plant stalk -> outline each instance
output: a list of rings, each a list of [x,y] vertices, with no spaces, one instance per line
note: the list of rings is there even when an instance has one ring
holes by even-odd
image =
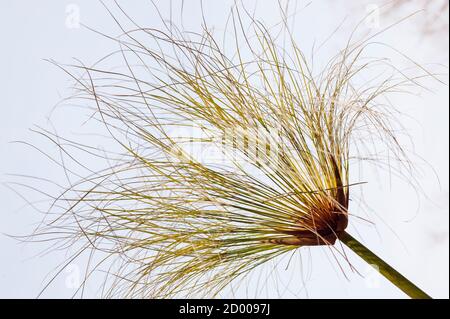
[[[341,241],[364,260],[371,265],[380,273],[391,282],[395,285],[406,294],[413,299],[430,299],[432,298],[419,288],[393,268],[372,252],[357,240],[346,232],[342,232],[344,233],[340,237]]]

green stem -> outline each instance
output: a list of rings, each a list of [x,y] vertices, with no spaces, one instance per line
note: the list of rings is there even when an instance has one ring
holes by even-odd
[[[389,265],[349,234],[345,231],[340,238],[341,241],[358,255],[364,260],[375,268],[385,277],[410,297],[414,299],[430,299],[432,298],[419,288]]]

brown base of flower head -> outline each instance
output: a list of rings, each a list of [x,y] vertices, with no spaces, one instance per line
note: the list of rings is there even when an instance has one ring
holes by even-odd
[[[325,214],[318,209],[315,213],[311,213],[311,216],[317,216],[316,220],[309,218],[302,220],[301,224],[305,227],[307,225],[307,229],[291,231],[281,231],[279,232],[286,236],[267,240],[268,243],[283,245],[308,246],[333,245],[344,233],[348,225],[348,215],[347,211],[348,203],[348,198],[343,191],[343,188],[339,188],[337,197],[340,201],[339,208],[335,207],[331,213],[329,212]]]
[[[267,240],[267,243],[283,245],[306,246],[334,245],[337,239],[338,239],[345,233],[345,229],[348,223],[348,219],[346,214],[340,214],[339,222],[337,224],[335,229],[319,230],[315,231],[297,231],[294,236],[293,234],[285,237],[276,238]]]

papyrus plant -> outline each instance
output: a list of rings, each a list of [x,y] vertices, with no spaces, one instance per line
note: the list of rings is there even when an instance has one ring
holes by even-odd
[[[143,297],[214,296],[232,281],[243,277],[253,269],[277,256],[308,246],[323,245],[338,258],[346,259],[343,244],[355,251],[411,297],[428,297],[424,293],[369,251],[346,232],[349,219],[357,218],[358,212],[349,209],[353,186],[365,181],[350,182],[351,167],[365,161],[372,162],[379,166],[389,165],[392,171],[400,174],[411,171],[410,163],[396,136],[396,109],[384,99],[390,94],[415,86],[423,75],[408,77],[382,59],[369,59],[364,54],[367,47],[378,44],[351,39],[321,70],[315,70],[298,45],[286,24],[284,46],[280,47],[274,34],[261,23],[246,15],[247,26],[239,12],[235,11],[230,18],[229,37],[235,39],[223,47],[205,25],[201,33],[181,31],[171,24],[163,31],[135,25],[118,37],[109,37],[121,48],[91,67],[80,64],[60,67],[76,81],[76,92],[73,98],[92,108],[92,121],[98,121],[122,152],[116,153],[56,137],[50,131],[43,132],[69,156],[71,148],[81,149],[88,155],[108,160],[110,165],[81,177],[54,200],[47,219],[35,234],[36,240],[53,240],[57,248],[76,243],[85,243],[73,258],[84,252],[105,254],[104,260],[114,260],[117,266],[107,273],[115,278],[105,291],[106,297]],[[386,72],[361,82],[364,74],[374,66],[383,66]],[[113,57],[121,56],[120,69],[102,68],[102,63]],[[98,267],[91,266],[86,278]],[[379,151],[380,144],[384,147],[382,157]]]

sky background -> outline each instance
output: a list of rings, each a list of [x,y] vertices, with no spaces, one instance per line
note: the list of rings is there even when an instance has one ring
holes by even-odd
[[[55,106],[70,92],[72,83],[66,74],[44,59],[53,59],[62,63],[74,63],[76,58],[88,65],[117,48],[115,44],[80,25],[84,24],[97,30],[118,35],[118,29],[100,1],[41,1],[5,0],[0,2],[0,32],[2,43],[0,54],[0,92],[2,97],[0,123],[0,199],[2,203],[0,230],[0,298],[35,298],[54,273],[54,268],[67,258],[67,250],[41,254],[48,245],[42,244],[21,243],[7,235],[25,235],[30,233],[42,217],[32,205],[25,204],[39,199],[35,192],[21,187],[20,197],[10,189],[19,178],[8,174],[20,174],[45,177],[56,182],[64,183],[63,171],[30,147],[13,141],[26,141],[38,148],[49,149],[48,141],[29,129],[38,126],[77,136],[77,141],[90,141],[86,135],[76,135],[89,113],[79,108]],[[406,184],[382,172],[368,171],[365,176],[364,195],[371,212],[368,216],[374,225],[352,221],[349,230],[375,252],[433,297],[449,298],[448,218],[449,208],[448,87],[431,80],[425,83],[430,90],[418,90],[411,95],[395,98],[394,105],[400,105],[405,115],[401,122],[407,127],[414,145],[415,158],[420,174],[416,177],[426,193],[418,194]],[[315,43],[327,42],[323,54],[318,56],[318,64],[323,63],[327,54],[334,54],[343,46],[359,21],[358,33],[376,33],[417,11],[413,16],[377,36],[376,40],[394,47],[421,65],[441,73],[448,71],[448,11],[443,15],[436,15],[435,8],[419,12],[422,1],[390,10],[384,10],[383,2],[371,1],[298,1],[294,32],[300,47],[309,53]],[[404,295],[349,251],[349,258],[359,273],[353,272],[344,264],[345,276],[324,248],[303,249],[291,260],[284,258],[267,264],[240,285],[224,291],[223,297],[351,298],[404,298]],[[70,298],[76,291],[76,287],[84,275],[82,259],[69,265],[47,288],[42,296],[52,298]],[[164,17],[180,22],[180,15],[185,28],[198,30],[201,22],[200,1],[186,1],[182,15],[179,1],[154,1]],[[134,1],[122,6],[142,25],[161,27],[161,21],[151,1]],[[202,6],[207,23],[219,32],[223,30],[232,1],[210,1]],[[255,12],[257,17],[270,25],[278,23],[280,18],[277,1],[245,1],[246,6]],[[102,274],[98,274],[86,289],[85,297],[98,297]],[[383,58],[393,51],[377,48],[369,53]],[[377,14],[365,19],[366,14],[375,10]],[[435,22],[436,28],[430,29],[430,22]],[[111,8],[114,2],[104,1]],[[398,59],[400,65],[406,59]],[[50,187],[43,192],[52,192]]]

